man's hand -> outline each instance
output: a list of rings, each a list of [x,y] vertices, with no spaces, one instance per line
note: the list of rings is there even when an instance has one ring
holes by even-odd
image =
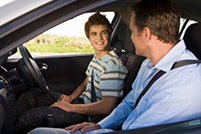
[[[94,130],[101,129],[100,125],[98,124],[93,123],[89,122],[84,122],[84,123],[73,125],[65,128],[65,130],[71,130],[71,134],[72,133],[78,130],[79,130],[83,133],[87,132],[88,131]]]
[[[69,102],[64,100],[64,99],[61,100],[56,102],[49,107],[57,107],[64,110],[68,112],[72,112],[72,107],[73,105],[69,103]]]
[[[71,102],[72,101],[71,97],[63,94],[58,98],[57,102],[60,101],[65,100],[63,101]]]

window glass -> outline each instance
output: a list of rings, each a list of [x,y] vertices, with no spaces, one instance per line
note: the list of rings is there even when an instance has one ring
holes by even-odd
[[[93,13],[85,13],[63,23],[52,28],[41,34],[29,41],[25,43],[26,47],[29,51],[33,57],[49,56],[62,55],[77,54],[81,54],[94,53],[94,51],[88,40],[85,35],[84,28],[84,24]],[[114,12],[101,12],[101,14],[105,15],[108,19],[111,23],[114,17]],[[18,54],[19,56],[19,51]]]

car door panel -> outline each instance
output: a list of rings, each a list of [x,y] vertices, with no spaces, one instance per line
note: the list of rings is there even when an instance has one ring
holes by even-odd
[[[74,56],[56,56],[48,58],[39,58],[35,59],[38,64],[44,63],[48,66],[46,70],[42,70],[42,72],[51,90],[57,91],[69,94],[72,90],[76,88],[84,79],[86,77],[85,72],[90,61],[92,57],[92,55],[78,55]]]
[[[52,56],[48,56],[34,57],[34,59],[41,69],[43,63],[44,64],[45,64],[47,68],[41,70],[42,73],[47,82],[50,89],[50,90],[57,91],[68,94],[72,92],[84,79],[86,77],[85,72],[89,63],[92,58],[93,54],[76,54],[72,55],[64,55],[58,56],[54,55]],[[15,67],[17,66],[17,63],[20,58],[16,58],[12,59],[8,59],[4,66],[7,70],[11,70],[16,68]]]

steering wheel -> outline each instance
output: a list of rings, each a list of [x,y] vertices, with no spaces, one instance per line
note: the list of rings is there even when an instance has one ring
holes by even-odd
[[[43,91],[41,92],[47,93],[49,92],[49,88],[45,79],[43,75],[40,70],[40,69],[29,52],[23,45],[20,45],[19,48],[19,50],[23,60],[24,60],[25,65],[27,66],[28,70],[31,74],[33,77],[35,84]]]

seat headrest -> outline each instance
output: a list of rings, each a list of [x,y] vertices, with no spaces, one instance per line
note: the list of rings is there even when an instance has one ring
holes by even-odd
[[[194,53],[194,54],[197,58],[201,60],[201,35],[200,37],[201,33],[201,23],[194,23],[196,24],[191,24],[187,29],[184,35],[184,39],[187,49]]]

